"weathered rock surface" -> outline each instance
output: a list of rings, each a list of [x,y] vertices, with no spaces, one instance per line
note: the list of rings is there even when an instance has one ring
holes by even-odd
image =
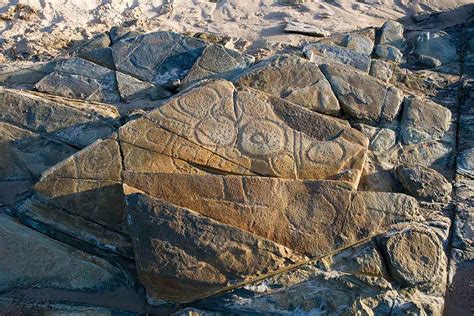
[[[393,67],[389,62],[382,60],[374,59],[373,61],[372,59],[371,67],[369,73],[370,75],[375,77],[385,82],[389,81],[391,78],[393,74]]]
[[[229,49],[217,44],[211,44],[205,48],[202,54],[195,63],[189,72],[183,80],[180,89],[184,89],[202,80],[208,79],[221,78],[230,80],[231,79],[248,67],[255,61],[254,56],[242,54],[240,52]]]
[[[303,51],[307,58],[311,61],[317,64],[332,63],[338,63],[346,65],[353,67],[362,71],[368,72],[370,68],[370,58],[369,56],[352,49],[344,47],[334,46],[317,43],[313,43],[315,44],[310,44],[304,47]]]
[[[349,34],[345,36],[343,45],[348,48],[356,51],[366,55],[371,55],[373,50],[374,46],[373,40],[366,36],[361,35],[357,34]]]
[[[463,175],[467,176],[471,178],[474,178],[474,149],[467,149],[462,152],[458,158],[457,163],[457,172]]]
[[[398,89],[392,86],[388,86],[384,83],[366,74],[359,71],[350,69],[337,64],[329,65],[321,65],[321,69],[330,83],[333,90],[340,103],[343,113],[353,118],[375,123],[381,121],[393,121],[399,112],[403,96],[402,92]]]
[[[192,67],[195,62],[202,53],[206,45],[203,41],[171,32],[156,32],[130,38],[126,38],[119,41],[112,46],[112,52],[115,64],[117,70],[130,75],[144,81],[147,81],[162,86],[168,86],[176,81],[182,80]]]
[[[356,193],[349,190],[341,183],[330,181],[310,181],[288,180],[256,177],[225,176],[178,174],[156,174],[124,173],[124,182],[152,196],[192,210],[223,223],[234,226],[278,243],[310,257],[317,257],[352,244],[375,233],[384,231],[391,224],[416,218],[418,207],[414,199],[403,195],[380,193],[377,201],[371,192],[362,192]],[[272,196],[265,196],[265,192],[273,192]],[[353,225],[345,224],[349,219]]]
[[[41,79],[35,86],[37,90],[51,94],[71,98],[112,103],[120,101],[120,97],[118,93],[117,84],[114,71],[79,58],[73,58],[58,63],[55,68],[54,72]]]
[[[396,62],[400,62],[402,60],[403,56],[399,49],[394,46],[385,44],[376,45],[375,52],[378,57]]]
[[[0,215],[0,268],[0,291],[5,292],[23,288],[41,288],[60,289],[74,291],[80,291],[99,292],[129,285],[129,281],[122,271],[102,259],[87,254],[60,243],[22,225],[5,215]]]
[[[369,149],[374,152],[380,152],[378,153],[384,152],[388,150],[395,145],[397,136],[395,131],[387,128],[378,128],[363,124],[359,124],[355,125],[356,130],[357,129],[367,137],[368,137],[370,142],[369,145]]]
[[[268,62],[263,62],[250,69],[238,79],[237,83],[245,85],[265,92],[314,111],[331,115],[338,115],[340,112],[340,106],[333,92],[329,83],[324,76],[317,65],[302,58],[295,56],[279,56]]]
[[[389,270],[392,276],[399,282],[406,285],[421,285],[429,283],[440,285],[444,282],[446,270],[446,258],[441,244],[437,236],[431,231],[422,227],[412,226],[414,227],[403,227],[397,232],[390,234],[383,239],[382,244],[386,258],[388,258]]]
[[[404,35],[404,29],[403,25],[398,22],[394,21],[385,22],[380,31],[379,44],[386,44],[394,46],[402,50],[406,45]]]
[[[414,54],[418,57],[419,61],[431,67],[449,63],[454,61],[457,57],[457,53],[456,46],[451,42],[450,37],[447,33],[440,31],[438,32],[423,32],[416,38]]]
[[[284,29],[285,32],[291,33],[295,33],[312,36],[318,37],[322,37],[330,35],[329,34],[329,32],[321,28],[314,25],[309,24],[295,21],[288,21]]]
[[[298,263],[304,262],[306,258],[282,246],[234,227],[222,224],[185,208],[180,208],[142,194],[133,194],[127,198],[127,214],[137,262],[137,270],[141,281],[147,288],[148,295],[154,298],[183,302],[193,301],[232,287],[261,278],[268,274],[273,274]]]
[[[402,185],[408,194],[412,195],[421,200],[429,202],[446,202],[449,200],[452,189],[451,185],[444,177],[444,176],[432,169],[417,165],[419,166],[400,166],[396,168],[396,174]]]
[[[451,112],[446,108],[431,101],[421,99],[417,97],[413,97],[411,98],[405,98],[404,104],[404,108],[401,127],[401,135],[405,144],[409,144],[425,142],[432,140],[437,140],[441,138],[450,126],[451,122]]]

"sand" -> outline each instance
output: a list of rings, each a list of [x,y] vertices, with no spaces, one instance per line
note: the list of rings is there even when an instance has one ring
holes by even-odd
[[[181,32],[205,32],[239,39],[245,49],[256,51],[262,48],[284,42],[296,46],[302,41],[307,40],[307,36],[283,33],[286,21],[291,20],[313,24],[331,33],[355,30],[371,26],[379,26],[389,19],[398,19],[420,13],[451,10],[472,2],[474,0],[360,0],[356,1],[342,0],[306,0],[303,4],[287,5],[275,0],[160,0],[23,0],[0,0],[0,63],[45,60],[60,55],[81,41],[117,25],[123,25],[142,31],[171,30]],[[453,16],[453,24],[457,18]]]

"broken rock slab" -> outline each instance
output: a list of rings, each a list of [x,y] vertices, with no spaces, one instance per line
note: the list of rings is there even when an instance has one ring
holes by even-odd
[[[203,52],[184,79],[180,87],[181,91],[182,90],[200,81],[208,79],[221,78],[230,80],[241,72],[254,62],[255,58],[251,55],[243,54],[237,51],[226,48],[218,44],[211,44],[205,48]]]
[[[174,82],[182,80],[192,67],[203,51],[206,45],[204,41],[172,32],[167,32],[163,31],[141,35],[136,37],[122,39],[112,46],[112,52],[115,64],[117,70],[130,75],[144,81],[150,82],[154,84],[167,87],[174,84]]]
[[[288,21],[284,29],[284,32],[291,33],[296,33],[310,36],[319,37],[324,37],[329,35],[331,34],[327,31],[321,28],[314,25],[309,24],[295,21]]]
[[[418,97],[406,97],[404,103],[404,108],[401,126],[401,134],[404,144],[410,144],[426,142],[432,140],[439,140],[448,129],[451,123],[451,112],[446,108],[438,104],[428,100],[424,100]]]
[[[329,45],[317,43],[306,45],[303,49],[304,54],[309,60],[318,64],[333,63],[337,63],[347,65],[365,72],[368,72],[370,68],[370,64],[371,60],[369,56],[356,51],[349,48]]]
[[[320,66],[322,71],[330,83],[335,94],[338,99],[344,114],[358,120],[370,122],[373,124],[382,121],[391,122],[396,118],[400,109],[403,98],[402,91],[360,71],[339,65],[333,64],[325,64]]]
[[[447,64],[454,61],[457,57],[457,51],[456,47],[452,42],[449,35],[442,31],[438,31],[434,32],[423,32],[415,39],[415,49],[414,53],[418,58],[419,61],[430,67]]]
[[[251,176],[252,177],[207,175],[138,173],[124,172],[124,182],[152,196],[182,207],[189,208],[196,212],[225,224],[231,225],[283,245],[293,250],[313,258],[318,257],[353,244],[378,232],[383,232],[392,224],[416,218],[418,209],[416,201],[410,197],[398,194],[379,193],[378,201],[373,199],[373,194],[369,192],[353,192],[343,183],[335,181],[303,181]],[[274,192],[270,197],[264,192]],[[349,220],[352,224],[346,225]]]
[[[130,286],[130,279],[126,274],[106,261],[75,249],[56,241],[21,224],[6,215],[0,215],[0,267],[0,292],[5,292],[25,288],[40,288],[59,289],[72,291],[95,292],[109,291],[122,286]]]
[[[386,21],[380,30],[379,39],[378,43],[383,45],[385,44],[393,46],[403,51],[406,46],[406,42],[404,36],[404,28],[402,24],[398,22],[394,21]]]
[[[58,63],[53,72],[42,79],[34,87],[39,91],[51,94],[70,98],[95,101],[112,103],[121,101],[118,93],[117,82],[115,76],[115,72],[107,68],[98,65],[80,58],[75,57]]]
[[[148,296],[156,300],[165,300],[186,303],[263,278],[267,275],[276,273],[308,260],[305,257],[273,242],[236,228],[215,221],[186,208],[181,208],[166,202],[154,199],[144,194],[135,193],[127,197],[127,211],[130,230],[134,247],[138,274],[141,281],[146,287]]]
[[[432,169],[420,165],[410,166],[403,165],[396,168],[397,177],[400,182],[407,193],[421,200],[429,202],[447,202],[449,201],[452,188],[451,184],[448,182],[444,176]]]
[[[314,111],[330,115],[338,116],[340,113],[340,106],[332,90],[330,85],[317,65],[302,58],[294,56],[283,55],[258,64],[247,71],[236,80],[237,84],[241,84],[266,92],[283,99]]]

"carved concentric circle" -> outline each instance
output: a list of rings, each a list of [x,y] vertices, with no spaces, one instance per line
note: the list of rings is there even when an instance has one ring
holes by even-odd
[[[284,149],[285,139],[285,135],[283,130],[277,123],[267,120],[263,120],[261,121],[254,121],[244,126],[239,136],[241,150],[246,154],[258,157],[273,155],[280,153]]]

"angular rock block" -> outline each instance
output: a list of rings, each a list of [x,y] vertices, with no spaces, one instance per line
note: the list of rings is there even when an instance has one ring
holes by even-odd
[[[130,280],[122,271],[101,258],[92,256],[56,241],[20,224],[6,215],[0,215],[0,293],[25,288],[40,288],[59,289],[72,291],[93,292],[109,291],[122,286],[130,286]]]
[[[304,47],[303,51],[305,55],[309,60],[318,64],[332,63],[336,63],[345,65],[350,66],[357,69],[365,72],[369,72],[371,60],[369,56],[352,49],[344,47],[334,46],[317,43],[313,43],[315,44],[310,44]]]
[[[230,80],[241,72],[256,60],[253,56],[240,53],[240,52],[229,49],[217,44],[211,44],[205,48],[202,54],[198,59],[184,79],[180,87],[181,91],[182,90],[200,81],[208,79],[221,78]]]
[[[112,46],[112,52],[115,64],[117,70],[130,75],[144,81],[150,82],[162,86],[168,86],[174,82],[182,80],[202,53],[206,45],[204,41],[171,32],[156,32],[130,38],[126,38],[119,41]]]
[[[147,289],[147,294],[154,299],[168,300],[185,303],[209,296],[218,292],[260,279],[269,274],[277,273],[307,260],[305,257],[273,242],[236,228],[215,221],[186,208],[181,208],[139,193],[127,196],[127,210],[130,232],[134,246],[138,274],[141,281]]]
[[[406,47],[406,42],[404,36],[404,28],[402,24],[398,22],[394,21],[386,21],[380,30],[379,43],[383,45],[385,44],[390,45],[402,50]]]
[[[289,56],[283,55],[261,63],[253,67],[243,74],[237,81],[237,83],[259,90],[314,111],[331,115],[336,115],[340,114],[340,106],[333,92],[329,83],[319,69],[317,65],[302,58],[295,56]]]
[[[182,207],[189,208],[198,213],[225,224],[234,226],[246,231],[281,244],[297,252],[314,258],[351,245],[362,239],[384,231],[392,224],[415,219],[419,210],[415,199],[405,195],[386,193],[355,192],[350,190],[342,183],[334,181],[311,181],[289,180],[261,177],[255,177],[177,174],[148,174],[124,172],[124,182],[154,197]],[[265,192],[272,192],[271,196]]]
[[[380,81],[362,72],[339,65],[333,64],[324,64],[320,68],[330,83],[333,90],[340,103],[343,113],[353,118],[374,123],[381,121],[386,121],[390,122],[394,120],[399,112],[403,97],[402,91],[394,87]]]
[[[451,123],[451,112],[446,108],[436,103],[416,97],[406,98],[404,102],[404,108],[401,127],[401,135],[405,144],[421,143],[433,140],[439,140],[448,129]]]
[[[454,61],[458,58],[458,55],[456,47],[452,42],[450,36],[446,33],[442,31],[437,31],[435,32],[423,32],[416,38],[415,43],[415,49],[414,53],[418,58],[421,62],[426,64],[426,59],[433,60],[426,65],[433,66],[447,64]]]
[[[107,68],[98,65],[83,59],[75,57],[61,62],[56,65],[54,72],[41,79],[35,86],[37,90],[51,94],[71,98],[112,103],[121,101],[118,93],[117,82],[115,76],[115,72]]]

